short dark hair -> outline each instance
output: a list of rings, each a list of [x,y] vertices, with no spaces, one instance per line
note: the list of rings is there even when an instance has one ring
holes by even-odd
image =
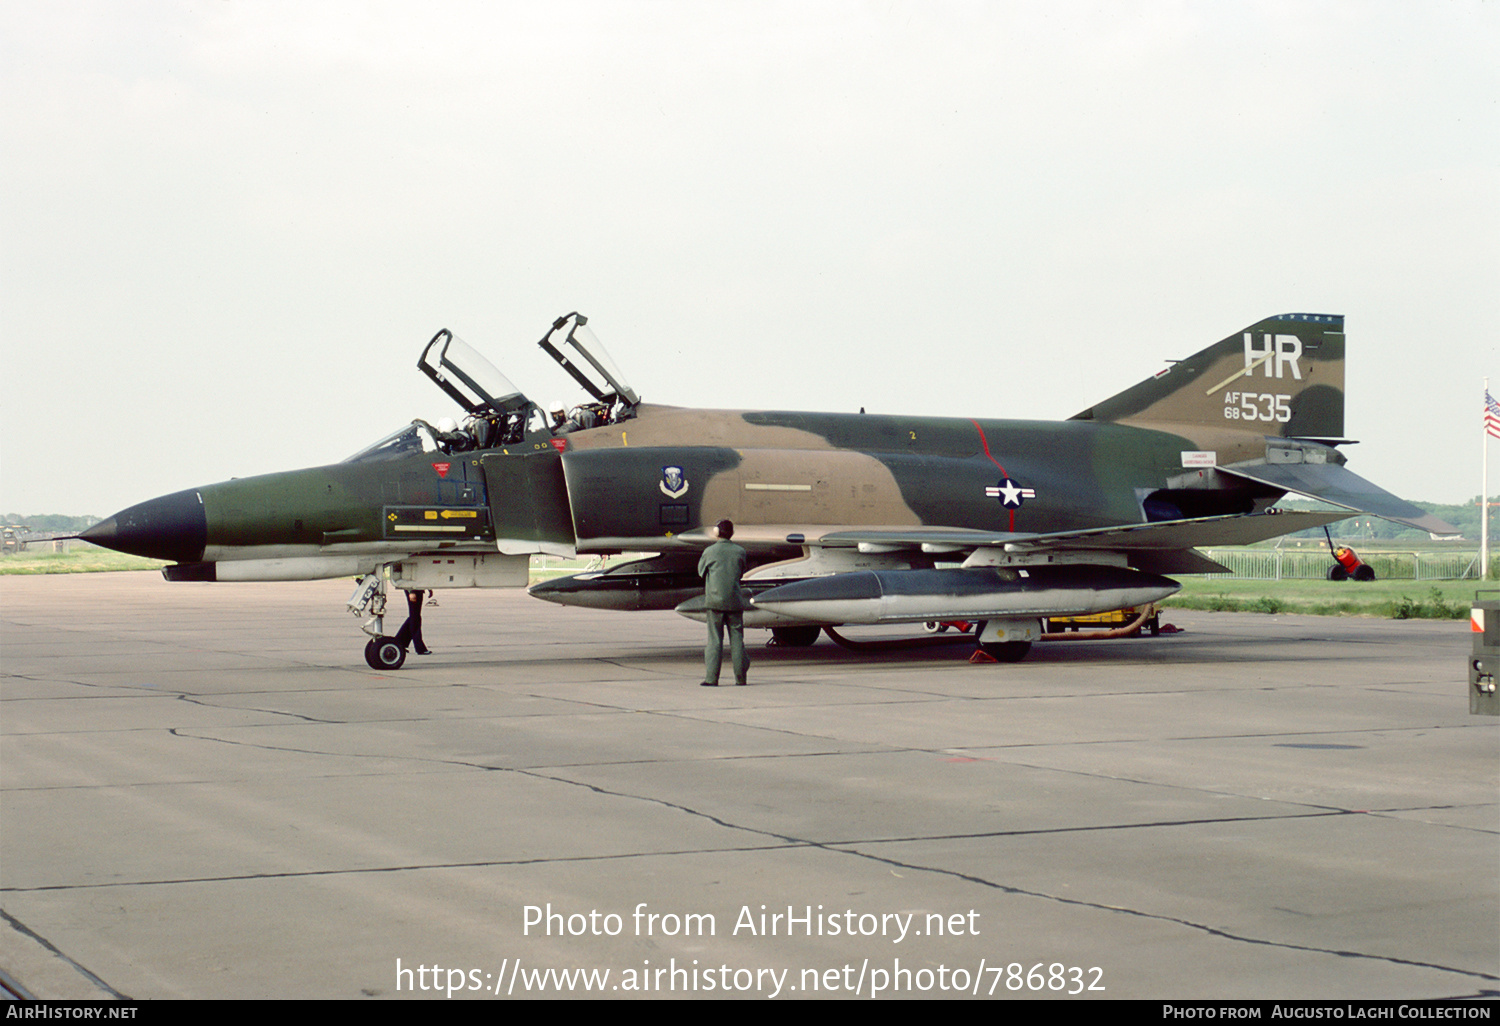
[[[729,539],[733,536],[734,530],[734,525],[729,519],[723,519],[717,525],[717,530],[718,536],[722,539]]]

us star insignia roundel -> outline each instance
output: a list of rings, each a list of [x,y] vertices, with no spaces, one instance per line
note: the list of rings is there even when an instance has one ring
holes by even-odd
[[[1012,479],[1007,477],[1001,480],[998,485],[985,487],[985,493],[987,497],[998,498],[1003,506],[1009,509],[1019,508],[1025,500],[1035,498],[1036,494],[1035,490],[1021,486]]]
[[[682,468],[678,466],[667,466],[662,468],[661,479],[659,483],[660,490],[670,498],[680,498],[689,490],[689,483],[686,479]]]

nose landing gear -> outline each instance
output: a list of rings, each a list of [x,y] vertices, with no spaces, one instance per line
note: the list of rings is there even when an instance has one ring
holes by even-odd
[[[383,619],[386,608],[386,586],[383,572],[385,568],[381,567],[360,579],[347,607],[351,614],[362,619],[361,629],[371,637],[364,649],[365,660],[371,668],[379,670],[396,670],[403,664],[407,654],[405,648],[394,639],[383,634]]]

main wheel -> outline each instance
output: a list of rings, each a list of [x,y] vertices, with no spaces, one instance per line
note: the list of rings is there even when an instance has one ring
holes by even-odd
[[[1018,662],[1025,658],[1033,643],[1029,641],[1014,641],[1010,642],[981,642],[979,648],[999,662]]]
[[[804,625],[777,627],[772,628],[772,636],[775,643],[780,646],[793,647],[805,647],[813,645],[817,641],[822,629],[820,625]]]
[[[1336,563],[1328,568],[1327,575],[1327,579],[1331,581],[1344,581],[1348,579],[1349,575],[1347,570],[1341,565]]]
[[[377,670],[397,670],[403,664],[407,654],[405,649],[392,638],[388,637],[373,638],[365,647],[365,657],[368,665]]]
[[[1353,572],[1353,579],[1358,582],[1370,582],[1375,580],[1376,576],[1375,572],[1371,566],[1367,564],[1362,564]]]

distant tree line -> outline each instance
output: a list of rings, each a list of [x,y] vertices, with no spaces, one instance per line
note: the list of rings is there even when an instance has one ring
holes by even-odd
[[[98,522],[100,518],[92,515],[78,516],[70,516],[58,514],[43,514],[31,516],[24,516],[10,512],[0,519],[4,526],[24,525],[37,532],[80,531],[89,527]]]
[[[1348,539],[1364,538],[1374,540],[1428,540],[1428,533],[1365,514],[1359,514],[1329,527],[1337,537]],[[1412,504],[1459,528],[1464,540],[1477,544],[1481,534],[1481,518],[1480,497],[1476,495],[1467,503],[1459,505],[1416,502]],[[1331,510],[1337,508],[1324,503],[1290,497],[1278,503],[1280,508]],[[1500,538],[1500,506],[1491,505],[1490,538],[1492,545]],[[1322,528],[1289,535],[1293,538],[1323,537]],[[1499,497],[1491,503],[1500,502]]]

